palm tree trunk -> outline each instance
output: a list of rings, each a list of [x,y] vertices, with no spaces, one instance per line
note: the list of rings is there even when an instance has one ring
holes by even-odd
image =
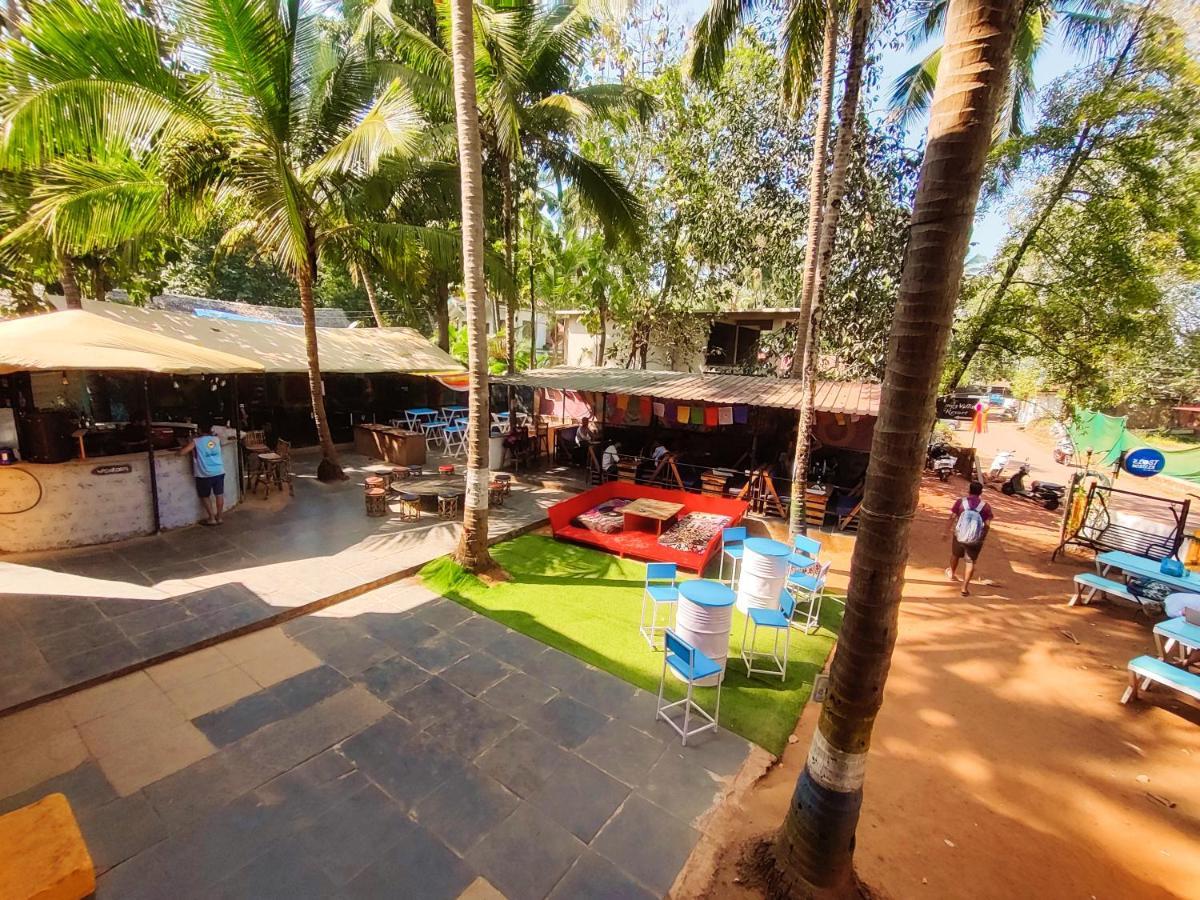
[[[602,367],[605,363],[607,336],[607,301],[602,290],[597,300],[597,305],[599,320],[599,338],[597,348],[597,359],[594,364]]]
[[[809,215],[801,300],[796,341],[792,362],[792,377],[802,377],[806,350],[809,344],[811,308],[818,261],[823,208],[829,125],[831,116],[837,54],[838,20],[837,0],[828,0],[825,12],[821,81],[815,126],[813,157],[810,178]],[[804,485],[808,471],[799,468],[802,464],[807,467],[809,434],[801,414],[798,427],[790,493],[789,532],[793,535],[804,532],[806,528]]]
[[[452,61],[459,155],[463,237],[464,290],[469,353],[469,408],[466,485],[463,526],[454,559],[468,571],[476,572],[490,567],[492,563],[488,550],[488,469],[489,423],[486,305],[483,259],[485,245],[483,224],[484,206],[481,152],[475,78],[473,7],[470,0],[451,0]]]
[[[75,262],[70,256],[64,254],[60,261],[60,279],[63,290],[66,309],[82,309],[82,295],[77,279]]]
[[[310,393],[314,421],[316,425],[322,456],[317,472],[318,479],[325,482],[344,480],[345,476],[333,441],[325,409],[323,385],[320,367],[315,318],[315,308],[312,290],[316,272],[316,254],[310,250],[308,263],[297,276],[297,283],[300,299],[304,330]]]
[[[793,534],[808,532],[804,499],[807,495],[809,459],[809,441],[802,438],[810,434],[815,417],[815,392],[824,285],[831,265],[852,150],[872,11],[871,0],[857,0],[852,18],[844,89],[839,108],[839,122],[822,217],[815,276],[810,290],[808,327],[802,353],[801,387],[802,404],[798,419],[796,454],[793,469],[795,476],[793,485],[791,526]]]
[[[447,277],[442,272],[435,272],[434,276],[435,282],[435,313],[437,332],[437,345],[445,351],[449,351],[450,347],[449,286]]]
[[[529,369],[535,369],[537,364],[536,300],[535,293],[535,270],[536,266],[535,243],[535,227],[537,223],[537,205],[536,180],[531,197],[531,205],[529,217],[529,252],[530,256],[529,279],[530,310],[531,314],[530,323],[530,346]]]
[[[514,198],[513,169],[511,160],[504,157],[500,163],[501,172],[502,212],[502,227],[506,268],[511,277],[513,288],[506,297],[506,311],[505,315],[507,371],[511,375],[515,370],[515,333],[516,279],[515,246],[516,211]],[[510,404],[512,391],[510,387]]]
[[[376,290],[370,275],[365,266],[360,263],[355,265],[358,270],[359,278],[363,285],[376,326],[380,328],[386,327],[378,299]]]
[[[8,31],[11,36],[19,37],[21,33],[21,14],[20,3],[16,0],[7,0],[6,5],[5,19],[4,20]]]
[[[845,616],[832,665],[830,687],[789,811],[774,843],[775,877],[793,895],[845,896],[853,886],[853,850],[871,733],[882,699],[894,642],[912,518],[916,508],[925,447],[934,415],[934,400],[995,119],[1007,85],[1015,29],[1022,5],[1008,0],[950,0],[943,59],[935,92],[926,150],[914,206],[895,318],[891,329],[880,413],[875,427],[859,532],[852,559]]]

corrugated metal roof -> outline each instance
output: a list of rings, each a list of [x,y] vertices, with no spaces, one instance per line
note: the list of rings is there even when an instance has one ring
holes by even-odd
[[[651,396],[668,400],[705,402],[715,404],[741,404],[795,410],[803,405],[800,380],[740,375],[728,375],[605,368],[551,367],[526,371],[510,376],[491,376],[492,383],[544,388]],[[881,386],[875,382],[818,382],[814,406],[820,411],[853,415],[878,416]]]

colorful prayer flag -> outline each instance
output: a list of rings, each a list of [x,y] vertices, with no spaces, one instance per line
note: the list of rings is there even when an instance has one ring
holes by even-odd
[[[748,424],[748,407],[744,405],[738,405],[733,408],[734,412],[734,420],[736,424]]]
[[[704,425],[704,408],[699,406],[691,407],[690,423],[694,425]]]
[[[687,424],[690,420],[690,408],[681,404],[678,408],[678,422],[681,424]]]
[[[656,401],[653,404],[653,415],[662,418],[666,416],[665,403]]]
[[[725,426],[733,424],[733,408],[726,406],[724,407],[720,407],[718,413],[718,420],[720,425]]]
[[[709,406],[704,409],[705,425],[714,428],[718,423],[718,411],[716,407]]]

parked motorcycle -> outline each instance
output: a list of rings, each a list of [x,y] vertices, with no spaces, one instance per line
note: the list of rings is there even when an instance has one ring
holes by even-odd
[[[934,472],[941,481],[946,482],[955,469],[959,458],[951,452],[952,445],[944,442],[938,442],[930,445],[927,451],[926,469]]]
[[[1015,451],[1011,450],[1000,451],[994,458],[984,478],[984,483],[991,483],[1001,478],[1006,467],[1015,455]]]
[[[1048,510],[1054,510],[1059,507],[1065,494],[1065,485],[1034,480],[1026,487],[1025,479],[1029,472],[1029,464],[1022,464],[1019,468],[1001,487],[1001,493],[1010,496],[1017,496],[1039,505]]]
[[[1058,441],[1053,452],[1053,457],[1056,463],[1063,465],[1068,465],[1073,462],[1075,455],[1075,448],[1072,439],[1067,436],[1063,436]]]

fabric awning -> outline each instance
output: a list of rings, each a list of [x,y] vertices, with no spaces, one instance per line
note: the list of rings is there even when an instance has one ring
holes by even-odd
[[[715,405],[734,404],[793,410],[799,410],[803,404],[801,380],[753,376],[624,369],[604,367],[573,367],[559,366],[529,370],[511,375],[491,376],[492,383],[599,393],[649,396],[666,400],[702,402]],[[821,381],[815,387],[815,409],[822,412],[874,417],[878,415],[881,392],[879,383]]]
[[[469,375],[465,373],[454,375],[444,375],[432,376],[438,383],[447,388],[459,392],[465,392],[469,390]]]
[[[66,310],[0,322],[0,374],[19,371],[94,370],[136,371],[180,375],[214,373],[221,374],[262,372],[264,367],[253,359],[196,345],[161,334],[157,334],[82,310]]]
[[[85,309],[107,318],[151,332],[194,343],[200,346],[259,360],[267,373],[306,373],[307,355],[303,328],[291,325],[209,318],[106,302],[84,301]],[[421,375],[464,374],[465,368],[455,359],[412,328],[348,328],[318,327],[317,332],[320,369],[325,374],[364,374],[391,373]]]

